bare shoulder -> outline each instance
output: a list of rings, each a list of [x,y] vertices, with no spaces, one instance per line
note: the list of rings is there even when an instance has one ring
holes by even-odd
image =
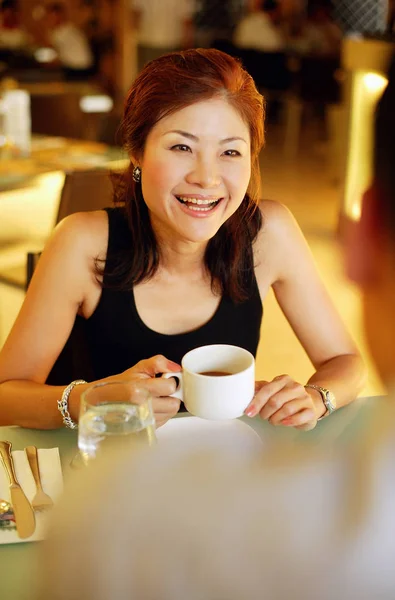
[[[262,200],[260,206],[263,223],[254,247],[254,254],[257,278],[270,278],[270,286],[285,276],[293,268],[295,261],[309,253],[306,241],[296,220],[291,211],[284,205],[278,202],[270,200]]]
[[[67,286],[81,298],[86,297],[93,286],[97,285],[95,274],[95,266],[97,259],[103,259],[106,255],[108,240],[108,218],[105,211],[93,211],[76,213],[65,218],[55,228],[45,247],[37,267],[35,274],[33,287],[41,286],[52,287]]]
[[[56,244],[63,245],[74,248],[79,252],[83,251],[88,254],[92,253],[96,255],[105,253],[108,241],[108,219],[106,211],[101,211],[82,212],[73,214],[63,219],[56,227],[51,238],[51,242],[56,242]]]
[[[259,205],[263,220],[263,226],[261,231],[264,235],[260,237],[266,237],[281,234],[286,234],[297,226],[296,221],[290,210],[283,204],[279,202],[271,200],[262,200]]]
[[[281,242],[289,240],[290,237],[294,237],[296,233],[300,235],[300,230],[294,217],[289,209],[284,205],[279,202],[270,200],[262,200],[258,206],[262,216],[262,226],[255,243],[254,250],[256,258],[262,259],[262,255],[271,256],[276,255],[281,248]]]

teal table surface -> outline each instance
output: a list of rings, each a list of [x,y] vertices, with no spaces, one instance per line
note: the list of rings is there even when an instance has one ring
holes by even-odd
[[[334,431],[339,434],[339,439],[353,437],[368,424],[371,412],[380,397],[359,399],[351,405],[336,412],[328,419],[321,421],[313,431],[306,433],[284,428],[275,428],[257,418],[253,419],[242,417],[243,421],[253,427],[261,437],[272,436],[288,438],[303,436],[307,442],[311,441],[313,445],[320,442],[321,436]],[[6,545],[0,545],[0,600],[33,600],[32,591],[37,571],[37,562],[39,558],[39,541]],[[69,468],[71,458],[75,455],[77,448],[77,431],[62,429],[49,431],[26,429],[15,427],[0,427],[0,440],[7,440],[11,442],[13,450],[20,450],[29,445],[34,445],[39,448],[49,448],[58,447],[64,472]],[[180,415],[181,418],[188,418],[188,415]]]

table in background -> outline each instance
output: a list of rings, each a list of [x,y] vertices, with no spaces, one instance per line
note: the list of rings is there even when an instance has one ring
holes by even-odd
[[[128,163],[127,156],[121,148],[109,146],[102,143],[60,137],[42,136],[32,136],[31,155],[27,157],[0,158],[0,192],[19,189],[34,186],[37,178],[47,173],[91,168],[112,169],[116,170],[125,167]],[[2,197],[0,194],[0,202]]]

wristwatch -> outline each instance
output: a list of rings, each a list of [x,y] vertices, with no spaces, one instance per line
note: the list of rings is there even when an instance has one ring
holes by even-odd
[[[308,384],[303,387],[307,388],[311,388],[317,390],[321,395],[324,404],[326,408],[326,411],[323,416],[318,419],[319,420],[334,412],[336,409],[336,400],[335,396],[332,392],[325,388],[312,384]]]

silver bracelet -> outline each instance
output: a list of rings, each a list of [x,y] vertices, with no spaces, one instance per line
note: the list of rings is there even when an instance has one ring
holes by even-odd
[[[75,380],[68,385],[63,391],[61,399],[57,401],[57,406],[62,416],[63,422],[66,427],[72,429],[78,429],[78,424],[72,419],[68,409],[68,401],[70,394],[74,387],[78,385],[88,383],[84,380]]]

